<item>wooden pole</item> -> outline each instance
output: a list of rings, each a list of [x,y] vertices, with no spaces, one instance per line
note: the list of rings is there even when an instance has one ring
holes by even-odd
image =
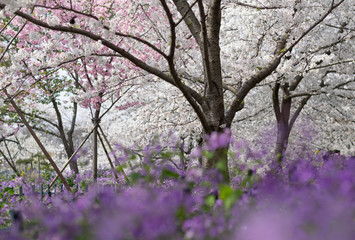
[[[86,136],[79,146],[71,156],[62,168],[60,172],[62,173],[69,164],[74,157],[85,143],[97,127],[98,125],[96,124],[92,129]],[[52,187],[58,178],[58,174],[51,183],[50,186],[51,187]]]
[[[94,130],[93,135],[93,160],[92,167],[93,181],[95,182],[97,181],[98,173],[98,130],[97,126]],[[95,111],[95,115],[93,121],[95,126],[99,124],[100,119],[99,117],[100,107]]]
[[[16,168],[16,166],[12,164],[5,154],[0,150],[0,154],[4,157],[5,160],[8,164],[18,177],[20,177],[20,174]]]
[[[113,149],[111,145],[103,131],[100,125],[98,127],[101,133],[104,138],[104,139],[109,147],[110,151],[113,152]],[[127,183],[129,183],[129,179],[124,170],[121,166],[121,165],[117,160],[117,164],[120,168],[120,171],[123,175]]]
[[[62,181],[64,185],[68,191],[72,192],[70,187],[68,183],[53,160],[50,155],[45,148],[27,121],[19,108],[15,102],[8,93],[6,89],[6,88],[3,90],[11,104],[20,117],[22,121],[27,128],[30,133],[50,163]]]
[[[119,182],[119,181],[116,170],[113,164],[108,152],[106,147],[104,143],[100,133],[98,133],[98,136],[102,146],[106,155],[108,160],[111,167],[111,169],[117,182],[118,184]]]

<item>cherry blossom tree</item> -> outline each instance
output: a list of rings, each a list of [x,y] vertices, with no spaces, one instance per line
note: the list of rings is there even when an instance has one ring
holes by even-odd
[[[50,64],[55,64],[67,58],[83,54],[73,43],[79,39],[91,39],[93,44],[101,50],[101,54],[113,55],[119,59],[122,65],[118,68],[133,74],[147,72],[156,78],[164,81],[179,89],[197,116],[205,134],[230,128],[237,112],[243,108],[245,98],[257,85],[273,74],[286,59],[288,53],[300,58],[309,53],[309,47],[329,39],[318,39],[320,30],[325,31],[327,25],[346,28],[351,28],[351,0],[307,1],[253,1],[247,3],[214,0],[208,1],[166,0],[143,2],[145,1],[111,1],[107,0],[97,1],[8,1],[2,0],[0,6],[3,10],[2,14],[7,18],[14,16],[28,25],[24,29],[50,29],[50,37],[46,35],[46,44],[56,48],[60,53],[54,58],[46,53]],[[225,180],[228,181],[228,166],[225,148],[206,163],[208,168],[216,167],[218,161],[222,162]],[[33,39],[28,32],[18,37],[29,41]],[[96,49],[88,45],[84,54],[91,53]],[[34,62],[29,68],[38,68]],[[342,22],[349,24],[343,26]]]
[[[126,75],[122,75],[122,71],[112,71],[113,67],[116,63],[114,58],[98,52],[79,55],[73,58],[69,56],[68,60],[61,60],[60,64],[54,68],[49,65],[43,66],[39,69],[31,69],[32,64],[45,63],[47,59],[38,53],[45,50],[49,55],[64,51],[53,48],[48,50],[48,46],[38,44],[38,36],[35,36],[36,40],[30,43],[17,40],[12,43],[11,31],[18,31],[16,35],[27,33],[17,29],[13,19],[8,19],[7,25],[9,25],[6,36],[3,31],[3,40],[7,46],[6,52],[9,56],[6,62],[6,67],[22,67],[22,71],[15,70],[16,73],[20,72],[17,77],[17,82],[13,80],[8,86],[11,86],[11,90],[18,89],[17,93],[13,92],[12,94],[15,98],[19,99],[25,96],[29,96],[31,102],[22,100],[22,103],[28,104],[26,108],[34,110],[35,103],[42,104],[51,104],[54,110],[56,122],[49,119],[45,115],[49,113],[42,110],[42,115],[37,113],[22,112],[27,116],[38,121],[37,126],[32,125],[33,129],[41,131],[61,139],[69,159],[72,159],[75,152],[73,134],[77,119],[78,103],[85,108],[90,108],[91,118],[94,124],[93,159],[93,165],[94,179],[97,175],[98,141],[97,123],[101,120],[102,116],[99,117],[101,105],[107,100],[115,99],[112,104],[116,103],[123,93],[121,90]],[[71,95],[65,98],[71,98],[73,114],[66,133],[62,117],[63,113],[60,109],[58,100],[63,98],[64,93]],[[82,53],[86,50],[82,47],[87,44],[78,40],[70,43]],[[72,171],[78,172],[78,168],[75,161],[69,161]],[[25,56],[19,64],[17,61],[20,53]],[[27,45],[25,51],[18,51],[19,46]],[[14,122],[22,121],[15,116]],[[46,37],[49,33],[41,32]],[[103,66],[104,67],[99,69],[95,66]],[[33,50],[37,53],[33,57]],[[64,74],[70,75],[64,78]],[[20,35],[18,39],[23,39]],[[62,73],[64,69],[67,73]],[[56,72],[57,76],[53,76]]]
[[[66,92],[69,93],[73,91],[73,87],[69,85],[68,80],[66,80],[54,73],[51,73],[43,80],[37,82],[32,89],[32,94],[28,94],[28,92],[24,92],[16,97],[16,99],[22,99],[19,105],[22,112],[28,119],[32,128],[45,134],[60,139],[63,145],[69,159],[75,150],[74,143],[74,131],[76,126],[78,106],[75,100],[70,108],[67,104],[62,104],[60,101],[60,95]],[[9,122],[21,124],[21,120],[13,110],[11,105],[8,104],[2,108],[1,117],[1,122]],[[71,170],[78,174],[79,171],[76,161],[72,161],[70,165]],[[66,119],[62,119],[64,114],[69,119],[69,124],[67,127]],[[69,116],[69,111],[72,111],[72,117]],[[52,105],[52,111],[48,106],[48,105]],[[36,89],[35,94],[34,93],[33,89]]]

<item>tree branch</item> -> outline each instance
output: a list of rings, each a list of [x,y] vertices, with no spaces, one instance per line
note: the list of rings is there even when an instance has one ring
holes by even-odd
[[[180,78],[175,68],[174,61],[174,57],[176,42],[176,34],[175,29],[176,25],[173,19],[173,17],[167,5],[165,0],[161,0],[161,4],[162,4],[168,18],[171,30],[171,38],[170,51],[168,56],[167,59],[169,65],[169,69],[175,83],[175,86],[177,86],[183,94],[186,99],[191,105],[200,120],[202,125],[205,130],[208,130],[208,124],[204,115],[200,107],[193,98],[190,92],[191,91],[187,91],[186,87],[187,86],[182,83]],[[200,105],[203,102],[201,101]]]
[[[97,21],[100,21],[100,19],[92,14],[93,13],[87,13],[75,10],[76,9],[69,8],[62,6],[51,7],[40,5],[35,5],[35,7],[37,7],[53,10],[63,10],[72,12],[78,15],[80,15],[91,18]],[[161,50],[151,43],[143,39],[132,35],[126,34],[116,31],[112,31],[116,36],[118,36],[132,39],[146,45],[155,51],[164,56],[165,56],[164,52],[161,51]],[[111,30],[109,26],[103,25],[103,28],[106,30],[111,31]]]
[[[282,38],[278,42],[276,46],[274,57],[269,64],[257,72],[257,73],[250,77],[250,79],[245,82],[239,90],[231,105],[226,114],[226,119],[227,127],[230,127],[235,115],[237,111],[241,109],[244,99],[250,90],[267,77],[277,68],[281,60],[280,51],[285,48],[286,42],[289,36],[287,31]]]
[[[279,122],[281,119],[281,114],[280,107],[279,96],[280,82],[276,82],[274,87],[273,90],[272,98],[273,100],[273,107],[277,122]]]
[[[303,76],[301,75],[297,75],[292,82],[290,86],[289,91],[294,91],[297,87],[303,78]]]
[[[185,23],[198,44],[201,45],[201,40],[200,35],[201,27],[199,22],[193,11],[191,9],[192,7],[195,3],[190,7],[189,3],[185,0],[173,0],[174,3],[177,8],[177,9],[183,18]]]
[[[101,41],[102,44],[117,53],[131,62],[135,65],[143,70],[148,72],[173,85],[177,87],[175,82],[173,78],[158,69],[151,66],[146,63],[115,44],[107,40],[102,37],[91,32],[70,26],[57,25],[53,26],[50,25],[29,15],[18,10],[15,14],[37,25],[51,30],[64,32],[78,34],[89,38],[95,41]],[[202,98],[195,90],[185,85],[183,85],[184,91],[188,91],[195,100],[201,104],[202,104]],[[0,4],[0,9],[4,8],[6,4]]]
[[[325,14],[318,20],[305,31],[299,38],[286,49],[282,52],[280,57],[282,57],[287,53],[293,49],[302,39],[318,25],[336,8],[344,2],[346,0],[341,0],[336,4],[334,4],[334,0],[331,5],[331,6]]]
[[[4,153],[0,150],[0,154],[4,157],[5,160],[8,164],[18,177],[20,176],[20,175],[17,169],[16,170],[16,166],[11,163]]]
[[[310,99],[312,95],[309,95],[302,99],[302,100],[298,107],[294,113],[289,123],[289,129],[292,129],[293,126],[300,113],[304,107],[307,103],[309,99]]]
[[[201,35],[202,37],[200,46],[202,54],[206,77],[205,82],[205,88],[207,88],[207,86],[212,86],[213,84],[211,73],[211,71],[209,55],[207,30],[206,21],[206,16],[202,0],[198,0],[198,4],[199,8],[201,25]]]
[[[13,17],[12,15],[12,18],[4,25],[0,31],[0,34],[6,29],[9,24],[10,26],[10,24],[16,16],[15,14]]]
[[[277,6],[258,6],[250,4],[244,3],[238,1],[234,4],[241,6],[251,8],[258,10],[265,10],[278,9],[282,9],[287,7]]]
[[[56,101],[54,98],[51,98],[51,101],[54,109],[56,113],[58,124],[58,129],[60,137],[64,145],[65,149],[68,149],[69,146],[68,143],[64,130],[64,128],[61,114]]]
[[[7,45],[7,46],[4,50],[1,56],[0,57],[0,63],[8,50],[12,43],[17,37],[19,35],[26,25],[28,21],[26,21],[18,31],[15,35],[10,41]]]
[[[344,60],[333,63],[331,63],[324,65],[318,66],[311,68],[307,69],[307,71],[318,69],[326,68],[328,67],[342,64],[354,62],[355,64],[355,59],[347,59],[349,60]]]

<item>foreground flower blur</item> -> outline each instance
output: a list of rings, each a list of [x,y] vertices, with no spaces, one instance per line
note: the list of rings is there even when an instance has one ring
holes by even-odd
[[[1,222],[0,239],[7,239],[136,239],[220,239],[263,240],[267,239],[280,240],[313,240],[335,239],[350,240],[355,238],[355,158],[320,153],[316,155],[308,154],[309,158],[295,156],[287,160],[282,169],[265,171],[258,174],[257,163],[252,170],[245,164],[235,161],[235,167],[231,167],[231,185],[220,184],[196,166],[191,166],[185,170],[181,170],[178,165],[172,164],[178,153],[159,145],[146,147],[140,167],[129,173],[130,183],[125,183],[123,178],[116,182],[109,171],[101,171],[98,183],[90,183],[90,173],[79,175],[67,175],[73,186],[77,186],[75,194],[54,190],[52,195],[41,196],[28,184],[22,183],[29,180],[19,178],[1,183]],[[248,158],[256,157],[255,161],[259,160],[263,154],[253,153],[249,147]],[[207,147],[203,147],[199,151],[214,151],[213,144],[208,143]],[[224,139],[216,135],[209,140],[223,139],[217,144],[225,144]],[[23,196],[16,195],[19,186],[23,186]]]

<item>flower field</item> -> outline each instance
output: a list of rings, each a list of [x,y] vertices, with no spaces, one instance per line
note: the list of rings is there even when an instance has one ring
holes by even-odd
[[[1,185],[0,239],[7,239],[139,239],[221,239],[262,240],[269,239],[277,240],[288,239],[293,240],[355,239],[355,158],[335,155],[324,152],[303,155],[308,157],[288,159],[282,168],[275,168],[262,172],[258,171],[258,166],[249,169],[246,164],[238,163],[237,159],[232,161],[230,185],[221,183],[216,177],[216,173],[202,172],[200,166],[189,166],[181,171],[178,164],[171,164],[179,154],[176,148],[168,150],[159,146],[150,146],[145,149],[143,158],[138,167],[133,169],[128,175],[129,183],[120,175],[117,183],[109,170],[101,170],[97,182],[92,184],[90,171],[77,175],[67,173],[66,178],[72,187],[74,194],[62,188],[59,184],[52,187],[49,195],[45,185],[41,194],[39,188],[45,179],[34,179],[25,175],[19,178],[3,181]],[[215,148],[207,147],[210,151],[202,149],[192,155],[210,156]],[[250,158],[260,158],[260,154],[249,152]],[[126,161],[135,157],[126,155]]]

